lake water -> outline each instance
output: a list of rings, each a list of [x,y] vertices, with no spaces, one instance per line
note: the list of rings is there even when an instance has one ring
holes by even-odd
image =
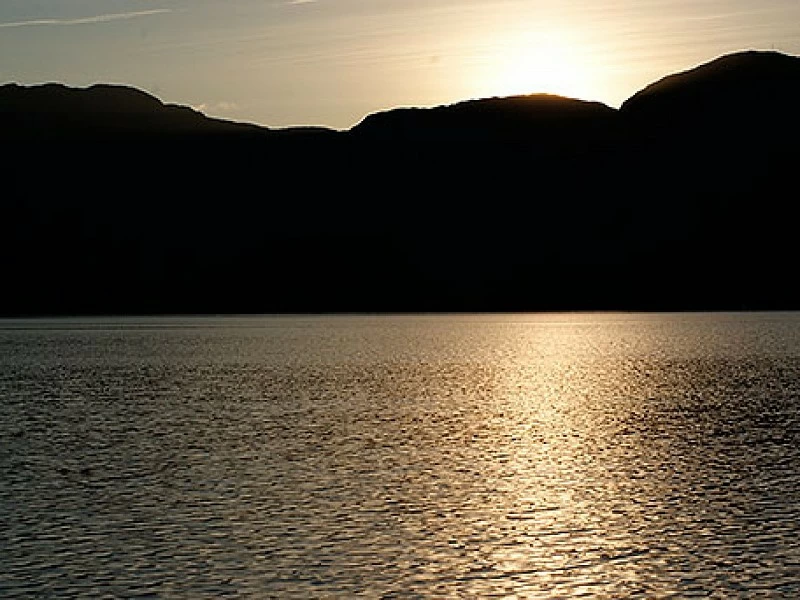
[[[721,597],[800,597],[800,313],[768,314],[622,314],[176,318],[0,321],[0,597],[76,597],[430,598]]]

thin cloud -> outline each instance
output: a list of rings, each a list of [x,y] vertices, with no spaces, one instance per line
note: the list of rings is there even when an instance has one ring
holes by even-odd
[[[317,2],[317,0],[290,0],[286,3],[289,5],[297,5],[308,4]]]
[[[236,102],[221,101],[217,103],[203,103],[191,106],[193,109],[203,113],[208,112],[226,112],[238,110],[239,106]]]
[[[172,9],[152,9],[150,10],[121,13],[106,14],[89,17],[70,19],[40,19],[12,22],[0,23],[0,28],[10,28],[34,26],[63,26],[89,24],[104,23],[120,20],[124,20],[147,16],[172,12]]]

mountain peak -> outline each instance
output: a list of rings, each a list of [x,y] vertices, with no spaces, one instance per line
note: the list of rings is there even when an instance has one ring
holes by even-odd
[[[623,103],[621,110],[625,112],[651,111],[664,109],[675,110],[676,106],[691,103],[734,104],[779,97],[795,102],[786,94],[800,89],[800,58],[773,51],[749,50],[725,55],[685,71],[667,76],[645,87]]]
[[[0,86],[0,125],[9,139],[93,139],[119,135],[141,135],[148,136],[169,133],[263,132],[268,130],[257,126],[212,119],[189,107],[167,104],[148,93],[129,86],[113,84],[95,84],[85,88],[70,87],[60,83],[49,83],[27,86],[13,83]]]
[[[615,110],[603,104],[546,94],[533,94],[504,97],[481,98],[427,108],[397,108],[369,115],[351,130],[355,135],[397,141],[429,141],[462,139],[474,141],[527,141],[534,131],[539,133],[566,125],[573,126],[591,121],[601,121],[613,117]]]
[[[128,86],[109,84],[95,84],[85,88],[75,88],[59,83],[49,83],[28,86],[12,83],[0,86],[0,111],[6,112],[24,107],[26,111],[47,112],[57,107],[60,111],[134,113],[154,111],[165,106],[159,99],[141,90]]]

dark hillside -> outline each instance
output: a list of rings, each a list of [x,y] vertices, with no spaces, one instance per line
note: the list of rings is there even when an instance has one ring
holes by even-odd
[[[544,95],[483,99],[427,109],[398,109],[370,115],[348,133],[316,128],[278,130],[211,119],[189,108],[170,105],[134,88],[101,85],[82,90],[59,86],[0,86],[0,131],[6,146],[0,220],[5,225],[0,250],[6,258],[0,314],[365,311],[800,308],[800,299],[791,277],[799,257],[793,241],[796,220],[800,59],[769,52],[746,52],[722,58],[648,86],[616,111],[604,105]]]

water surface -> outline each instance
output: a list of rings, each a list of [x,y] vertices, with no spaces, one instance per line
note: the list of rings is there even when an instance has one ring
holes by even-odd
[[[0,596],[165,597],[523,597],[527,598],[740,596],[798,597],[800,589],[800,314],[632,314],[179,318],[0,321]]]

